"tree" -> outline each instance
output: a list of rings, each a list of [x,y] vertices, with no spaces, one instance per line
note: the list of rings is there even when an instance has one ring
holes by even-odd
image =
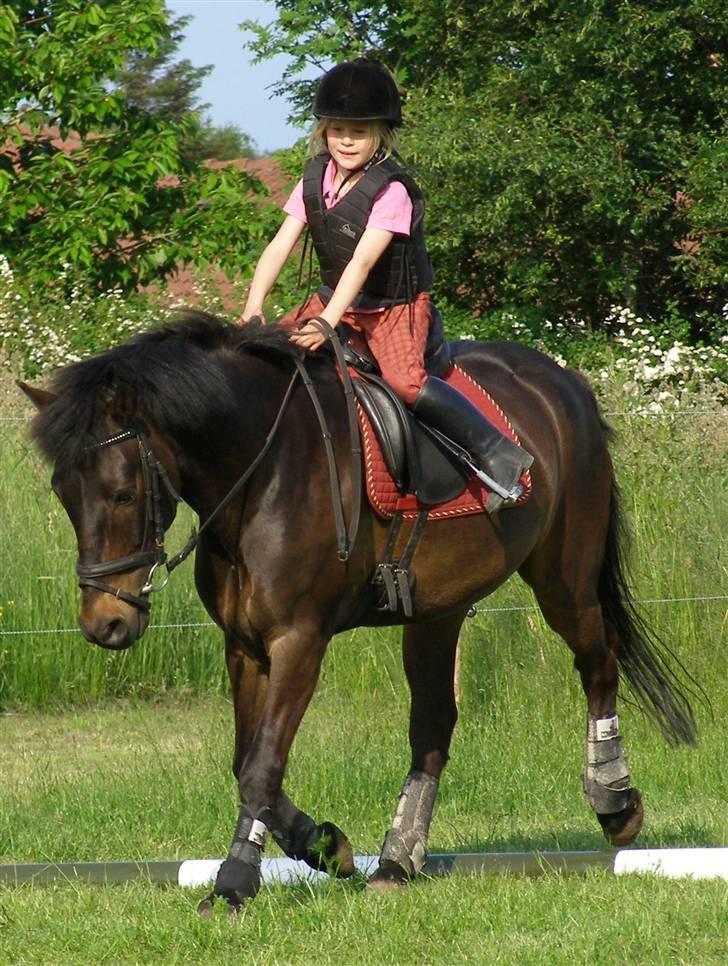
[[[184,125],[185,136],[180,145],[183,156],[191,161],[201,161],[211,158],[226,160],[255,156],[254,141],[235,125],[216,126],[205,114],[210,105],[199,101],[198,92],[201,84],[213,69],[212,64],[197,68],[187,59],[177,60],[178,51],[191,17],[184,16],[170,20],[168,27],[168,33],[160,38],[155,51],[135,50],[128,52],[123,69],[117,74],[116,83],[124,91],[127,105],[156,117]]]
[[[199,160],[214,159],[221,161],[256,157],[257,153],[253,139],[238,127],[232,124],[219,126],[212,125],[209,119],[200,124],[193,134],[186,148],[192,157]]]
[[[213,261],[232,272],[251,264],[271,224],[257,197],[265,191],[258,181],[232,168],[212,172],[184,155],[179,146],[196,131],[194,119],[172,120],[131,104],[118,80],[132,53],[153,56],[169,39],[170,26],[163,0],[108,0],[104,4],[73,0],[21,0],[0,6],[0,97],[6,108],[0,118],[0,252],[6,255],[18,276],[36,284],[56,280],[66,264],[101,286],[120,285],[128,289],[171,273],[179,261],[206,264]],[[47,130],[51,126],[66,140],[65,146]]]
[[[153,51],[146,49],[129,50],[126,54],[123,67],[116,76],[116,83],[124,92],[127,104],[149,114],[172,121],[181,122],[191,113],[200,114],[210,106],[199,103],[197,93],[202,82],[213,70],[212,64],[197,68],[187,59],[175,60],[187,26],[193,17],[183,16],[169,21],[164,35],[160,36]]]
[[[284,51],[294,57],[292,71],[341,49],[341,56],[369,54],[389,66],[407,87],[404,154],[413,161],[429,197],[428,226],[440,293],[485,309],[535,306],[545,314],[583,317],[598,326],[617,303],[653,317],[676,311],[692,319],[698,335],[704,319],[718,319],[728,298],[725,179],[727,78],[728,1],[688,0],[681,4],[632,0],[496,0],[390,0],[378,3],[348,2],[309,5],[301,0],[278,0],[278,23],[259,29],[251,47],[259,58]],[[298,107],[309,94],[288,75],[279,86]]]

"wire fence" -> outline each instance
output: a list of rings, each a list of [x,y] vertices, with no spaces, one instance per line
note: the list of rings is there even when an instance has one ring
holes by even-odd
[[[688,603],[728,601],[728,595],[716,595],[691,596],[668,598],[652,598],[636,599],[635,603],[643,606],[650,605],[681,604]],[[70,628],[49,628],[6,630],[0,630],[0,637],[53,635],[60,634],[80,633],[78,627]],[[497,607],[473,607],[469,616],[473,616],[488,613],[504,613],[539,612],[538,605],[532,605]],[[213,621],[207,622],[188,622],[149,624],[148,629],[171,629],[175,630],[188,629],[217,628]]]
[[[683,418],[699,416],[716,416],[725,417],[728,413],[728,406],[715,409],[695,409],[689,408],[671,411],[656,411],[648,409],[609,411],[605,411],[601,414],[607,418],[614,418],[618,417],[627,418]],[[31,421],[33,416],[0,416],[0,423],[26,423]]]

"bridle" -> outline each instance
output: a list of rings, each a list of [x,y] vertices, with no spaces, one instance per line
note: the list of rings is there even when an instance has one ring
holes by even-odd
[[[164,536],[165,532],[162,509],[162,485],[175,505],[182,499],[172,485],[166,471],[149,446],[143,428],[135,425],[87,448],[87,453],[117,445],[132,440],[137,441],[142,471],[145,500],[145,523],[141,548],[138,552],[122,557],[94,564],[82,564],[79,560],[75,566],[81,588],[87,587],[112,595],[146,613],[150,608],[149,594],[164,587],[168,578],[159,586],[152,584],[153,576],[158,567],[166,562],[167,557],[164,547]],[[147,565],[151,567],[138,593],[134,594],[112,586],[96,578],[135,570]],[[151,537],[151,547],[145,549]]]
[[[190,538],[180,552],[168,560],[164,545],[165,531],[162,510],[162,486],[175,504],[183,502],[147,441],[144,426],[135,425],[88,447],[86,452],[93,452],[135,439],[138,445],[145,493],[145,528],[140,550],[126,556],[94,564],[76,564],[79,585],[107,593],[147,614],[150,609],[149,594],[164,589],[172,572],[195,549],[201,536],[236,496],[255,471],[269,449],[282,420],[298,377],[302,379],[312,401],[321,429],[328,462],[338,546],[338,557],[343,563],[348,560],[355,542],[360,519],[361,501],[361,451],[353,390],[338,338],[325,320],[317,318],[309,320],[318,325],[332,345],[343,384],[349,422],[352,460],[352,516],[348,529],[344,520],[343,503],[330,432],[313,384],[307,372],[302,358],[295,358],[295,368],[275,419],[259,452],[246,470],[197,530],[193,528]],[[140,590],[135,594],[114,587],[96,578],[135,570],[148,564],[150,568]],[[167,575],[160,585],[153,585],[153,575],[162,564],[166,567]],[[150,532],[152,536],[152,548],[145,549]]]

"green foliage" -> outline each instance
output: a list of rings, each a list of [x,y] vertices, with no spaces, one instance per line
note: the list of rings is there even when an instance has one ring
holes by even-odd
[[[171,29],[162,0],[112,0],[104,4],[57,0],[53,2],[0,5],[0,55],[5,66],[0,81],[0,98],[7,109],[0,120],[0,251],[6,255],[18,277],[35,287],[59,280],[63,272],[72,283],[80,277],[103,288],[118,286],[126,290],[168,275],[180,261],[201,265],[216,264],[232,273],[251,265],[270,228],[270,214],[259,200],[265,189],[255,179],[232,168],[212,172],[184,154],[184,144],[200,132],[194,114],[175,122],[130,104],[122,87],[114,85],[132,54],[154,57]],[[47,127],[57,126],[63,136],[76,132],[81,140],[62,151]]]
[[[279,87],[302,114],[310,103],[310,85],[293,79],[311,62],[323,70],[329,60],[368,52],[388,65],[407,89],[403,155],[412,162],[429,199],[428,230],[437,276],[437,294],[484,310],[533,307],[547,317],[577,317],[600,326],[618,304],[648,318],[659,318],[671,305],[692,322],[693,338],[714,327],[728,299],[726,220],[726,131],[728,15],[727,0],[691,0],[683,4],[604,0],[587,4],[579,0],[497,0],[486,5],[470,0],[392,0],[382,3],[305,4],[299,0],[280,0],[278,23],[260,29],[252,48],[260,59],[283,51],[294,58]]]
[[[189,60],[174,61],[178,48],[184,37],[185,28],[193,18],[186,16],[170,20],[164,35],[160,37],[154,50],[131,50],[126,54],[124,66],[114,81],[125,93],[126,101],[129,106],[166,120],[181,121],[188,113],[204,111],[210,105],[198,103],[197,91],[204,78],[212,72],[214,66],[194,67]]]
[[[199,124],[185,145],[185,154],[199,161],[210,159],[221,161],[256,157],[257,153],[253,139],[235,125],[214,126],[207,120]]]

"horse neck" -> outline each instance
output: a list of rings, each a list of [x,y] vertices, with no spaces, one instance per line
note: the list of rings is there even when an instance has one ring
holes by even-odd
[[[255,357],[243,357],[239,370],[233,368],[227,375],[229,383],[225,388],[235,401],[235,408],[223,414],[213,415],[195,430],[187,429],[171,440],[179,472],[182,498],[200,515],[208,515],[228,493],[253,463],[265,444],[267,436],[281,405],[292,374]],[[251,484],[260,484],[262,476],[270,469],[266,464],[252,474]],[[275,438],[271,450],[280,444],[280,438]],[[246,485],[245,493],[252,487]]]

